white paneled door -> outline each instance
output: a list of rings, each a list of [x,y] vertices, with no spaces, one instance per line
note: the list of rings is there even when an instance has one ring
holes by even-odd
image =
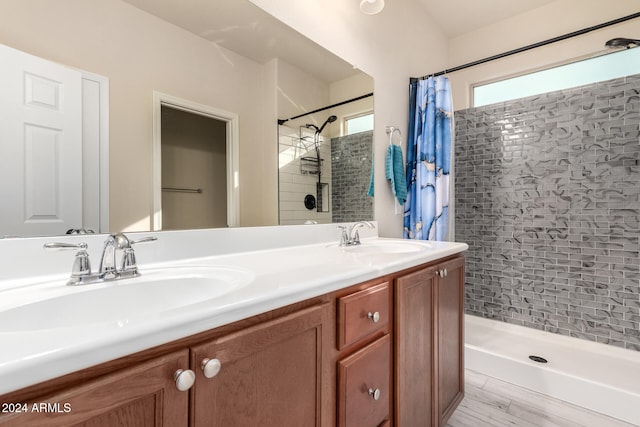
[[[0,237],[18,235],[22,236],[55,235],[64,234],[69,228],[79,228],[83,225],[82,210],[82,76],[79,72],[8,47],[0,45]]]

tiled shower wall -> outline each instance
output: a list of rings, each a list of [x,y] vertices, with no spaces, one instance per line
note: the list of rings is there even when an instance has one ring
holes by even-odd
[[[640,200],[640,74],[629,77],[462,111],[455,112],[456,224],[456,241],[469,243],[466,270],[466,312],[471,314],[636,350],[640,350]]]
[[[332,198],[332,222],[352,222],[373,219],[373,199],[367,195],[371,176],[372,162],[372,146],[373,130],[331,139],[331,148],[332,184],[331,188]]]

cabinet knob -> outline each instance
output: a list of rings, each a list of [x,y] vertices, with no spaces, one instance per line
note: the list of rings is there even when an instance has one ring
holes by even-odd
[[[201,368],[205,377],[208,378],[212,378],[216,376],[220,372],[221,368],[221,363],[218,359],[214,358],[215,359],[204,358],[201,363]]]
[[[373,323],[378,323],[380,319],[380,313],[376,311],[377,312],[368,312],[367,317],[373,321]]]
[[[444,272],[444,276],[447,277],[448,273],[446,268],[442,271]]]
[[[439,270],[438,275],[442,278],[447,276],[448,274],[446,267],[445,269]]]
[[[381,393],[380,389],[373,389],[369,388],[368,393],[375,401],[378,401],[380,399]]]
[[[178,369],[174,374],[174,379],[176,387],[179,391],[185,391],[190,389],[193,385],[195,381],[195,373],[191,370],[187,369],[187,370]]]

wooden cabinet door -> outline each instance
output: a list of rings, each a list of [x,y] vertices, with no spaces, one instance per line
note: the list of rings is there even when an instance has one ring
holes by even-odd
[[[188,425],[188,392],[178,391],[174,382],[174,373],[180,369],[187,369],[189,361],[187,349],[166,355],[67,389],[31,402],[24,402],[25,412],[0,414],[0,426],[7,427],[60,427],[64,426],[85,427],[179,427]]]
[[[427,268],[398,278],[395,289],[396,300],[395,313],[395,386],[396,400],[395,417],[397,427],[413,427],[434,425],[434,412],[432,408],[435,389],[434,385],[435,375],[433,370],[434,334],[434,313],[433,308],[436,277],[436,268]]]
[[[192,424],[197,427],[250,427],[261,426],[296,427],[319,426],[321,417],[321,383],[322,361],[321,340],[325,306],[315,306],[240,331],[192,348],[191,361],[196,371],[196,383],[192,390]],[[206,378],[201,367],[203,359],[218,359],[221,369],[213,378]]]
[[[438,404],[440,420],[440,425],[443,427],[463,397],[464,391],[464,363],[463,359],[464,345],[463,329],[464,295],[464,257],[459,257],[438,265],[437,284],[437,348],[438,384]]]

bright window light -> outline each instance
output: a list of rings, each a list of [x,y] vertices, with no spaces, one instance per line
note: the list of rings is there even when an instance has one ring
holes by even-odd
[[[589,84],[640,73],[640,48],[632,48],[608,54],[524,75],[473,87],[473,106],[478,107],[486,105],[525,97]]]
[[[364,114],[345,118],[345,135],[349,135],[361,132],[373,130],[374,126],[374,115],[373,112]]]

